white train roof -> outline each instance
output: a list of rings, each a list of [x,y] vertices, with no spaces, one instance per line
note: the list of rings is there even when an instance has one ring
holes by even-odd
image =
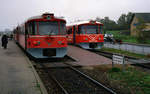
[[[43,17],[40,15],[38,16],[34,16],[27,19],[28,20],[39,19]]]
[[[28,19],[26,20],[30,20],[43,18],[43,15],[50,15],[54,17],[56,19],[61,19],[65,20],[64,17],[58,17],[53,15],[55,14],[51,13],[44,13],[44,14],[36,16],[31,17]]]
[[[53,15],[55,14],[51,13],[45,12],[47,13],[43,13],[42,15],[34,16],[31,17],[26,20],[21,24],[20,23],[17,27],[23,26],[25,23],[26,22],[30,20],[38,19],[43,18],[43,15],[49,15],[53,16],[55,19],[61,19],[65,20],[63,16],[59,17]]]
[[[88,21],[83,21],[71,23],[68,23],[67,26],[70,26],[83,24],[90,23],[92,21],[90,21],[86,20]],[[99,24],[103,24],[100,22],[95,21],[95,23]]]

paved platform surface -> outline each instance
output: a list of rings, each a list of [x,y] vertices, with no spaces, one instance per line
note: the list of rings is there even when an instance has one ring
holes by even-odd
[[[8,49],[4,50],[3,48],[0,48],[0,94],[41,94],[41,92],[39,88],[37,86],[36,79],[33,72],[32,73],[32,69],[20,48],[12,41],[9,41],[8,45]],[[1,42],[0,44],[1,46]]]
[[[82,66],[94,66],[104,64],[112,64],[112,60],[107,58],[103,56],[101,56],[92,52],[85,50],[81,48],[75,46],[69,45],[68,49],[68,53],[67,54],[72,57],[78,60],[77,62],[73,62],[75,63]]]

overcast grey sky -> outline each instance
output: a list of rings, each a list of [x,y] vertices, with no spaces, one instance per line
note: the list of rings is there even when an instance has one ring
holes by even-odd
[[[97,17],[101,17],[102,18],[106,16],[107,16],[116,21],[122,13],[135,12],[150,12],[150,0],[0,0],[0,30],[5,30],[5,28],[13,29],[15,26],[21,23],[28,18],[32,16],[40,15],[42,13],[47,12],[51,12],[55,13],[56,16],[64,16],[67,21],[68,22],[69,22],[80,19],[84,20],[89,19],[93,19]]]

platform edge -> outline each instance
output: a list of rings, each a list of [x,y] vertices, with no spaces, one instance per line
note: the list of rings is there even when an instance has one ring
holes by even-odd
[[[35,69],[32,64],[28,57],[23,53],[24,56],[30,66],[31,66],[32,70],[33,73],[37,84],[38,82],[40,84],[40,88],[41,94],[48,94],[48,93],[43,83]]]

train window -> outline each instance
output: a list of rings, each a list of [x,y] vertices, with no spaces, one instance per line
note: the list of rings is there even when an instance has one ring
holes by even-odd
[[[59,29],[58,22],[57,21],[53,21],[51,22],[39,22],[39,34],[42,35],[58,35],[59,33]]]
[[[66,35],[66,24],[62,22],[60,22],[60,35]]]
[[[98,26],[99,25],[85,25],[80,27],[80,32],[83,34],[98,34],[98,29],[99,31]]]
[[[25,30],[25,26],[23,26],[19,29],[21,30],[21,34],[24,34]]]
[[[35,31],[36,33],[35,29],[36,25],[35,22],[30,22],[28,26],[28,34],[31,35],[35,35],[36,34]]]
[[[79,26],[78,29],[78,33],[82,34],[86,34],[86,30],[85,26]]]
[[[81,26],[78,26],[78,30],[77,33],[80,34],[81,34]]]
[[[30,29],[32,28],[28,26],[28,34],[31,34],[32,29]]]
[[[17,30],[20,35],[21,31],[21,29],[20,25],[17,29]]]

